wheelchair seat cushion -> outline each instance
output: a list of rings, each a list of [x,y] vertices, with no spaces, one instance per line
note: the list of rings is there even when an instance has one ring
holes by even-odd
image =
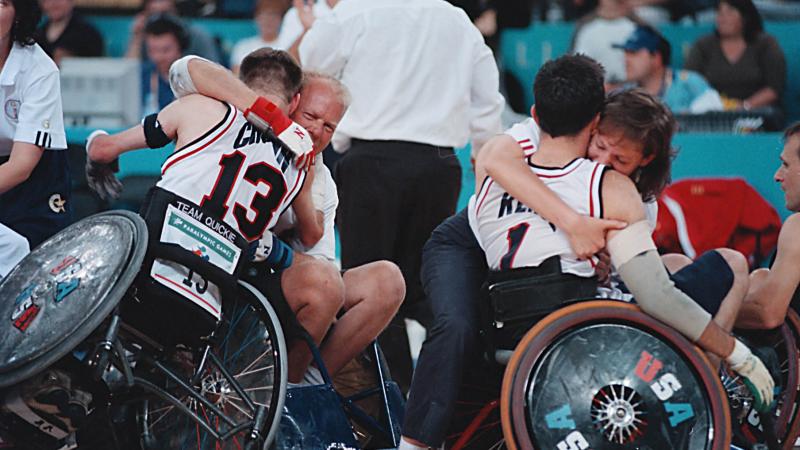
[[[45,368],[71,351],[93,331],[114,309],[132,282],[143,260],[147,243],[146,229],[143,220],[135,214],[123,211],[113,211],[92,216],[74,224],[49,239],[30,253],[0,284],[0,335],[0,387],[11,385]]]

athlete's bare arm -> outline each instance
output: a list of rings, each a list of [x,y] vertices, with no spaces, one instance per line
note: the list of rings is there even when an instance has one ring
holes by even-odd
[[[166,106],[158,115],[158,122],[161,128],[170,139],[177,139],[176,146],[179,148],[201,136],[223,119],[228,107],[216,100],[198,95],[191,95],[179,99]],[[134,150],[147,148],[143,125],[139,124],[124,131],[111,135],[100,135],[91,140],[91,146],[88,150],[88,155],[91,160],[101,163],[111,162],[123,153]]]
[[[8,161],[0,165],[0,195],[15,187],[28,179],[38,163],[43,153],[43,148],[30,143],[14,141]]]
[[[242,112],[247,109],[258,99],[258,94],[246,85],[229,70],[215,63],[199,58],[195,58],[188,61],[189,73],[198,93],[213,98],[230,103]]]
[[[313,164],[309,169],[304,185],[292,204],[296,219],[295,230],[302,244],[307,248],[311,247],[317,243],[323,236],[324,232],[324,214],[314,205],[312,192],[315,175],[315,168]]]
[[[476,162],[476,193],[480,188],[485,177],[489,176],[515,198],[567,233],[572,248],[578,257],[585,258],[592,256],[605,246],[605,230],[623,228],[626,224],[622,222],[598,219],[581,215],[574,211],[543,183],[530,169],[526,163],[522,147],[509,135],[499,135],[489,140],[479,153]]]
[[[800,283],[800,267],[798,263],[800,255],[800,215],[796,213],[789,217],[782,226],[779,236],[775,262],[770,270],[762,269],[752,274],[750,287],[737,319],[736,326],[746,328],[770,329],[780,326],[784,321],[791,300],[795,291]]]

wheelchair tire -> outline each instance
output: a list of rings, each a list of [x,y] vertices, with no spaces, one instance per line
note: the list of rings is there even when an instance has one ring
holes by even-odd
[[[217,340],[211,351],[222,363],[222,367],[232,376],[254,404],[267,407],[265,420],[260,432],[263,439],[260,448],[267,449],[277,432],[286,393],[287,367],[287,350],[282,330],[275,311],[265,298],[249,284],[241,282],[240,296],[232,301],[223,301],[223,317],[215,332]],[[144,413],[138,418],[142,437],[141,447],[145,450],[160,450],[183,448],[221,450],[248,448],[246,444],[250,426],[234,432],[229,439],[217,440],[194,420],[169,403],[151,396],[144,404]],[[238,423],[252,423],[254,413],[227,380],[218,367],[208,365],[195,389]],[[175,385],[168,385],[165,390],[179,399],[220,435],[234,431],[232,427]]]
[[[731,441],[730,414],[725,394],[717,373],[700,350],[675,331],[641,312],[636,306],[614,301],[588,301],[566,307],[549,315],[530,330],[516,348],[506,369],[501,392],[501,418],[503,431],[508,449],[586,449],[655,448],[729,450]]]
[[[794,442],[800,435],[800,376],[795,391],[794,404],[789,406],[791,409],[788,415],[788,429],[783,444],[783,449],[791,450],[794,446]],[[785,323],[791,331],[795,339],[796,344],[800,345],[800,316],[791,308],[789,307]],[[800,362],[800,348],[796,348],[797,352],[795,356]]]

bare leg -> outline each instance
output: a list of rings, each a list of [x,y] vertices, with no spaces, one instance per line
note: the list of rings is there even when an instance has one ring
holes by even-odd
[[[732,286],[728,294],[723,300],[714,320],[719,326],[729,332],[733,329],[736,319],[749,286],[749,267],[746,259],[740,252],[725,248],[715,249],[726,261],[733,271],[734,277]]]
[[[670,274],[674,273],[687,266],[691,264],[692,260],[685,255],[676,253],[669,253],[661,256],[662,261],[665,266]]]
[[[405,295],[405,283],[401,272],[395,264],[387,261],[377,261],[348,270],[344,273],[345,297],[344,308],[346,312],[339,319],[321,349],[322,357],[330,374],[334,375],[373,341],[388,324],[397,312]]]
[[[281,275],[281,283],[287,302],[295,313],[298,321],[306,330],[318,346],[344,303],[344,287],[341,277],[333,264],[296,253],[294,263]],[[305,341],[297,341],[290,346],[288,360],[289,381],[295,383],[300,382],[312,358],[311,353]]]

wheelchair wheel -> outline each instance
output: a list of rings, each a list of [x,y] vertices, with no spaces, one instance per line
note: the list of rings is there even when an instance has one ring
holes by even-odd
[[[592,301],[569,306],[548,316],[528,332],[517,347],[506,369],[501,392],[501,416],[506,445],[511,449],[584,449],[657,448],[727,450],[731,442],[729,410],[724,391],[717,374],[700,351],[676,332],[646,315],[633,305],[609,301]]]
[[[774,437],[783,443],[783,448],[792,449],[794,440],[790,437],[790,423],[796,412],[798,377],[798,356],[795,336],[787,322],[776,330],[749,330],[737,331],[737,335],[744,338],[753,348],[754,353],[761,358],[773,374],[777,390],[776,399],[777,406],[772,415]],[[723,369],[722,377],[723,385],[726,389],[734,427],[734,444],[749,447],[754,444],[766,442],[766,437],[759,415],[753,408],[753,400],[752,395],[741,379],[728,371]]]
[[[784,440],[784,448],[789,449],[793,448],[794,443],[800,436],[800,376],[797,385],[793,386],[789,385],[787,389],[795,389],[794,403],[783,406],[788,409],[788,423],[786,436]],[[796,343],[800,343],[800,316],[791,308],[789,308],[785,324],[792,333]],[[800,357],[800,350],[796,346],[794,355],[796,362]]]
[[[214,343],[207,354],[193,360],[200,363],[193,368],[195,375],[190,382],[192,393],[175,381],[167,381],[164,390],[195,414],[193,418],[173,402],[168,402],[161,396],[147,396],[139,418],[143,448],[147,450],[156,449],[211,449],[215,450],[257,448],[266,448],[272,440],[279,423],[286,391],[287,370],[285,341],[275,312],[263,296],[250,285],[241,282],[240,297],[223,301],[223,315],[213,337]],[[262,438],[257,447],[251,447],[250,433],[255,427]],[[216,407],[216,412],[197,397],[202,397]]]

